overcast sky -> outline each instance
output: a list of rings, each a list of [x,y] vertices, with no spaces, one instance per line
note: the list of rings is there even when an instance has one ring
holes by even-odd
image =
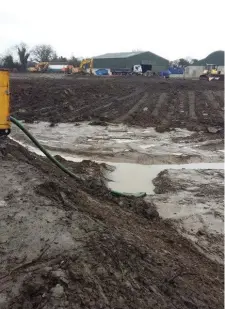
[[[57,0],[41,0],[33,2],[29,0],[2,0],[0,8],[0,54],[4,53],[8,48],[22,41],[27,43],[30,47],[34,45],[44,43],[51,44],[56,50],[59,55],[68,56],[78,56],[89,57],[109,52],[117,52],[137,50],[151,51],[170,60],[188,56],[199,59],[203,58],[213,51],[225,48],[225,43],[223,31],[223,15],[224,4],[223,0],[118,0]]]

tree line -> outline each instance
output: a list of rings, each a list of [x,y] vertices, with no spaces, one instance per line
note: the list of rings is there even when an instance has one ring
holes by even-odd
[[[178,67],[183,68],[190,65],[197,65],[197,64],[199,60],[197,59],[193,59],[189,57],[185,58],[180,58],[170,62],[169,65],[173,67]]]
[[[79,66],[80,62],[77,58],[73,56],[69,58],[63,56],[59,56],[51,45],[45,44],[40,44],[35,46],[31,49],[28,48],[27,44],[21,43],[13,48],[16,53],[11,51],[5,54],[4,56],[0,57],[0,68],[15,69],[19,71],[26,71],[27,67],[30,62],[66,62],[71,65],[75,66]],[[179,67],[183,68],[189,65],[193,65],[198,63],[198,59],[186,58],[181,58],[170,62],[169,65],[173,67]],[[17,56],[16,58],[15,53]]]
[[[30,62],[51,62],[49,61],[56,62],[67,62],[67,63],[75,66],[79,66],[80,61],[75,57],[73,56],[69,58],[64,57],[58,55],[52,46],[47,44],[40,44],[35,46],[30,50],[25,43],[21,43],[12,49],[16,52],[11,51],[6,53],[4,56],[0,57],[0,67],[5,68],[11,69],[15,69],[19,71],[26,71],[27,68]]]

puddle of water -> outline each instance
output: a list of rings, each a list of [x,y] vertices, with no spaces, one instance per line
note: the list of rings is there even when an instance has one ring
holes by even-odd
[[[106,163],[117,168],[107,176],[111,180],[108,185],[110,189],[117,191],[129,193],[145,192],[150,195],[154,194],[154,190],[153,179],[157,177],[160,172],[166,169],[224,169],[224,163],[195,163],[176,165],[172,164],[166,165],[147,165],[128,163],[113,163],[106,161],[93,160],[93,158],[91,158],[93,162],[94,161],[97,163]],[[91,160],[87,157],[74,156],[76,155],[71,156],[59,151],[49,151],[53,156],[58,155],[62,157],[67,160],[75,162],[80,162],[84,160]],[[42,156],[45,156],[38,148],[31,146],[10,137],[18,143],[30,151]]]
[[[132,193],[141,192],[145,192],[150,195],[150,194],[154,194],[154,190],[153,179],[157,177],[160,172],[166,169],[224,169],[224,163],[197,163],[178,165],[153,165],[149,166],[138,164],[118,163],[111,164],[117,168],[108,176],[110,180],[113,180],[109,184],[110,189],[123,192]]]

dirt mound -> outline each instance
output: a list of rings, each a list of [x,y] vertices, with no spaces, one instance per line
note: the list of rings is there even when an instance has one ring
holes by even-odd
[[[172,227],[155,216],[147,217],[144,212],[146,208],[154,209],[153,203],[146,203],[142,199],[122,198],[113,197],[104,185],[104,180],[101,176],[106,167],[87,161],[80,163],[63,162],[76,173],[80,180],[71,179],[42,158],[32,154],[11,141],[7,146],[7,155],[0,159],[0,177],[1,187],[0,196],[1,216],[0,235],[1,257],[0,280],[1,284],[0,299],[0,307],[13,309],[26,308],[135,308],[223,308],[222,267],[199,253],[190,242],[178,235]]]
[[[147,126],[157,126],[157,131],[162,132],[174,127],[182,127],[198,131],[202,130],[207,131],[208,126],[213,127],[222,128],[224,123],[223,110],[224,92],[223,83],[217,82],[213,82],[182,80],[175,80],[165,81],[158,79],[130,77],[131,78],[103,79],[94,78],[74,79],[44,79],[40,78],[24,79],[14,79],[11,81],[12,103],[12,114],[20,119],[30,122],[37,120],[49,121],[53,123],[62,122],[73,122],[86,120],[97,121],[103,121],[122,122],[134,125]]]

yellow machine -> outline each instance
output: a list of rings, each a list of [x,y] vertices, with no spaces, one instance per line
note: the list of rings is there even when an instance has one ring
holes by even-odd
[[[88,64],[89,64],[90,72],[90,74],[92,74],[93,64],[93,59],[83,59],[80,64],[79,68],[81,72],[86,72],[86,70],[85,66]]]
[[[31,72],[35,73],[36,72],[42,73],[47,71],[49,64],[48,62],[42,62],[38,63],[34,66],[36,67],[32,67],[28,68],[28,71]]]
[[[87,59],[83,59],[81,62],[79,67],[75,67],[71,65],[68,65],[66,71],[65,69],[65,74],[80,74],[78,73],[85,74],[93,74],[93,59],[89,58]],[[89,73],[87,70],[86,65],[89,65]]]
[[[8,135],[10,132],[10,119],[9,121],[10,113],[10,103],[9,80],[9,72],[7,71],[1,71],[0,69],[0,135]]]
[[[224,74],[221,74],[221,71],[218,70],[218,66],[214,64],[206,64],[205,70],[204,70],[202,75],[200,75],[199,79],[201,80],[205,80],[212,81],[210,80],[224,81]]]

